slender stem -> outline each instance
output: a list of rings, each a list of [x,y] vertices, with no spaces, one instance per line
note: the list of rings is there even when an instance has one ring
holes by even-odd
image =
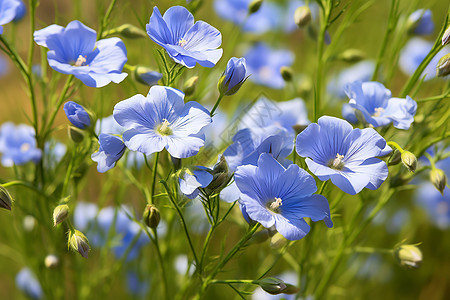
[[[102,20],[98,36],[98,39],[102,39],[103,38],[103,34],[107,24],[109,18],[116,2],[116,0],[112,0],[107,10],[103,19]]]
[[[165,298],[166,299],[170,299],[169,295],[169,291],[168,286],[167,277],[164,264],[164,260],[162,256],[158,240],[158,236],[157,233],[156,228],[153,228],[152,230],[154,234],[154,237],[153,241],[158,257],[159,263],[160,261],[161,276],[163,279],[163,287]]]
[[[218,99],[215,104],[213,108],[210,113],[210,117],[213,117],[214,113],[219,105],[221,101],[224,96],[222,93],[221,93],[218,98]]]
[[[328,179],[327,181],[323,181],[321,186],[317,194],[322,194],[324,190],[326,185],[327,185]]]
[[[424,152],[424,154],[428,159],[431,165],[432,170],[433,169],[436,169],[435,163],[435,159],[427,152]]]
[[[232,283],[241,284],[239,283],[248,284],[258,284],[258,281],[254,280],[212,280],[211,279],[210,284],[228,284]]]
[[[23,186],[28,188],[36,192],[41,195],[41,196],[46,197],[45,193],[36,187],[32,184],[24,181],[14,180],[16,181],[12,181],[2,184],[1,185],[5,188],[6,188],[14,186]]]
[[[389,141],[388,140],[387,145],[395,148],[401,153],[403,153],[405,150],[400,146],[399,145],[399,144],[393,141]]]
[[[73,167],[76,155],[76,153],[75,148],[73,148],[72,153],[72,155],[69,166],[66,173],[64,181],[62,190],[61,195],[62,198],[66,196],[66,194],[68,186],[72,172]]]
[[[210,228],[208,232],[207,236],[204,243],[201,255],[199,269],[200,274],[202,274],[203,270],[203,265],[204,261],[209,245],[211,238],[216,227],[216,226],[214,223]]]
[[[159,152],[156,152],[155,154],[153,167],[152,176],[151,196],[151,204],[155,203],[154,202],[155,194],[156,183],[157,169],[159,156]]]
[[[416,100],[417,103],[421,103],[435,101],[444,100],[442,99],[450,98],[450,93],[445,93],[447,94],[444,94],[436,96],[420,99]]]

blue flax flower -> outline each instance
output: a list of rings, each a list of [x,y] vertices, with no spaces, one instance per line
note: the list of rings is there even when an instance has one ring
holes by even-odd
[[[423,207],[424,207],[432,223],[437,227],[441,229],[448,229],[450,226],[450,189],[446,186],[442,194],[438,191],[432,183],[427,182],[419,185],[415,197],[416,202]]]
[[[193,199],[198,196],[199,192],[199,188],[206,188],[210,184],[213,179],[213,175],[210,173],[211,169],[201,166],[197,166],[190,169],[186,169],[186,170],[179,179],[180,189],[183,194],[190,199]]]
[[[2,165],[6,167],[11,167],[14,165],[22,165],[30,161],[36,163],[40,161],[42,155],[42,151],[37,146],[34,129],[30,126],[23,124],[16,126],[10,122],[6,122],[0,128],[0,153],[2,153]]]
[[[0,34],[4,33],[3,32],[3,28],[2,25],[4,25],[10,22],[15,18],[17,13],[17,9],[20,7],[21,3],[19,0],[0,0]]]
[[[312,176],[296,165],[292,164],[286,169],[269,154],[264,153],[259,157],[257,166],[250,165],[240,166],[235,173],[235,180],[240,192],[241,203],[245,206],[246,212],[251,219],[260,223],[267,228],[274,226],[279,233],[289,240],[298,240],[302,238],[309,232],[310,228],[303,218],[307,217],[314,221],[323,220],[327,226],[331,228],[333,224],[330,218],[330,212],[328,203],[325,197],[321,195],[312,195],[317,189],[316,184]]]
[[[350,99],[349,104],[354,108],[361,112],[364,117],[365,121],[375,127],[386,126],[392,122],[395,127],[401,129],[408,129],[414,120],[414,116],[417,108],[417,103],[408,96],[404,99],[398,98],[391,98],[391,91],[385,88],[384,85],[378,82],[365,82],[357,81],[345,86],[345,92]]]
[[[386,144],[386,142],[373,128],[359,129],[354,129],[349,123],[344,120],[327,116],[320,117],[317,123],[310,124],[306,129],[297,136],[296,146],[296,150],[299,155],[303,157],[307,157],[306,162],[310,171],[323,181],[330,179],[335,185],[348,194],[354,195],[358,193],[365,187],[373,190],[378,188],[388,176],[388,169],[386,163],[375,157],[387,154],[390,149]]]
[[[102,87],[112,82],[118,83],[124,80],[127,74],[121,72],[127,60],[127,52],[124,43],[118,38],[109,38],[96,41],[97,35],[95,31],[78,21],[72,21],[65,28],[55,24],[49,26],[34,33],[34,40],[39,45],[48,48],[47,57],[49,65],[55,70],[64,74],[72,74],[86,85],[90,87]]]
[[[76,127],[81,129],[85,129],[85,128],[90,126],[91,124],[91,120],[90,116],[83,106],[82,106],[77,103],[72,101],[69,101],[65,103],[63,108],[66,115],[69,121]]]
[[[235,94],[243,84],[247,78],[246,73],[247,73],[246,68],[247,70],[245,58],[240,58],[232,57],[228,62],[226,69],[222,75],[219,81],[218,87],[221,94],[229,96]]]
[[[197,63],[205,67],[213,67],[222,56],[223,50],[218,48],[221,44],[221,33],[215,28],[205,22],[201,21],[194,22],[194,17],[187,9],[181,6],[175,6],[168,9],[162,17],[158,8],[154,7],[153,13],[148,24],[146,26],[147,33],[154,42],[163,47],[174,61],[189,68],[193,68]]]
[[[280,68],[284,66],[291,66],[294,61],[294,55],[291,51],[285,50],[273,50],[266,44],[261,42],[252,47],[245,55],[249,75],[252,75],[248,78],[255,83],[277,89],[284,88],[285,82],[280,73]]]
[[[169,87],[159,86],[152,86],[146,98],[139,94],[120,102],[115,106],[113,114],[115,119],[119,124],[127,129],[123,134],[123,139],[126,145],[130,150],[141,152],[147,155],[161,151],[165,148],[174,158],[185,158],[195,155],[204,144],[205,140],[205,135],[201,133],[201,129],[210,123],[211,119],[207,110],[197,102],[191,101],[185,104],[183,100],[185,95],[178,90]]]
[[[427,35],[433,33],[434,29],[434,24],[432,18],[432,14],[431,10],[427,9],[428,10],[421,9],[414,11],[408,18],[408,22],[410,25],[410,29],[412,33],[419,35]]]
[[[25,293],[29,298],[34,299],[39,299],[43,298],[43,292],[41,286],[39,282],[35,276],[29,268],[25,267],[20,270],[15,279],[18,289]]]
[[[92,154],[91,157],[92,160],[98,163],[97,170],[102,173],[107,171],[114,167],[116,163],[123,155],[125,151],[125,145],[120,137],[108,134],[101,133],[98,141],[100,145],[98,152]]]

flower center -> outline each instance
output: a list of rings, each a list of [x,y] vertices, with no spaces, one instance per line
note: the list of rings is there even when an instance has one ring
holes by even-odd
[[[73,66],[74,66],[78,67],[85,66],[85,64],[87,60],[86,61],[86,56],[82,57],[84,56],[80,55],[79,56]]]
[[[328,163],[328,166],[333,169],[340,170],[344,167],[344,164],[342,160],[344,159],[344,155],[339,155],[341,154],[337,153],[335,158]]]
[[[275,197],[273,201],[269,202],[267,205],[269,210],[275,213],[280,213],[280,208],[282,204],[282,199],[280,198]]]
[[[24,153],[28,151],[31,147],[32,146],[28,143],[25,143],[21,145],[20,150],[23,154]]]
[[[379,117],[384,111],[384,108],[380,107],[378,107],[373,110],[375,111],[374,114],[371,116],[375,117]]]
[[[157,128],[157,132],[161,135],[163,136],[172,135],[173,132],[169,126],[170,124],[168,120],[167,119],[163,119],[163,121]]]
[[[178,41],[178,45],[182,47],[184,47],[187,43],[187,41],[183,38],[182,38]]]

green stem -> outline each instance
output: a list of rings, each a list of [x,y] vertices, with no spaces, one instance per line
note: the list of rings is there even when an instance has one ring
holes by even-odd
[[[254,280],[212,280],[211,279],[210,284],[229,284],[233,283],[240,284],[253,284],[258,285],[258,281]]]
[[[217,226],[213,224],[210,228],[209,230],[203,246],[201,257],[200,259],[199,272],[201,275],[203,272],[203,266],[205,258],[209,245],[211,238],[216,227]]]
[[[317,194],[322,194],[324,190],[326,185],[327,185],[328,179],[327,181],[323,181],[321,186]]]
[[[427,102],[443,100],[443,99],[450,98],[450,93],[445,93],[447,94],[444,94],[436,96],[420,99],[416,100],[417,103],[423,103]]]
[[[116,0],[112,0],[109,6],[103,19],[102,20],[98,36],[98,39],[102,39],[103,38],[103,34],[107,24],[109,18],[116,2]]]
[[[218,99],[215,104],[213,108],[210,113],[210,117],[213,117],[214,113],[219,105],[221,101],[224,96],[222,93],[221,93],[218,98]]]
[[[12,181],[2,184],[1,185],[5,188],[11,187],[14,186],[23,186],[29,188],[29,189],[34,191],[44,197],[47,197],[45,193],[36,187],[32,184],[27,182],[16,180],[17,181]]]
[[[151,204],[155,203],[154,202],[155,194],[156,183],[157,169],[159,157],[159,152],[156,152],[155,154],[153,167],[152,174],[152,178],[151,195]]]
[[[388,140],[387,145],[395,148],[401,153],[403,153],[405,150],[400,146],[399,145],[399,144],[393,141],[389,141]]]
[[[164,260],[162,256],[158,240],[158,237],[156,228],[155,228],[153,229],[152,229],[154,236],[153,243],[154,243],[158,258],[160,264],[161,276],[163,279],[163,287],[165,298],[166,300],[170,299],[168,286],[167,277],[164,264]]]

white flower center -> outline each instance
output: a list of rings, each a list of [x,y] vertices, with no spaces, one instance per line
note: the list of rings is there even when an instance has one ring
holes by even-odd
[[[75,61],[74,66],[79,67],[84,66],[87,60],[86,61],[86,56],[83,57],[82,55],[78,55],[80,56],[78,57],[76,63]]]
[[[25,143],[21,145],[20,150],[23,154],[24,153],[28,151],[31,147],[32,146],[28,143]]]
[[[161,135],[165,136],[170,135],[173,133],[170,127],[169,128],[170,123],[167,119],[163,119],[163,121],[157,128],[157,132]]]
[[[344,159],[344,155],[339,155],[341,154],[337,153],[335,158],[328,163],[328,166],[333,169],[341,170],[344,166],[344,164],[342,160]]]
[[[279,213],[280,211],[280,207],[282,204],[282,199],[280,198],[275,197],[273,201],[268,205],[268,209],[275,213]]]
[[[379,117],[384,111],[384,108],[380,107],[378,107],[373,110],[375,111],[374,114],[371,116],[375,117]]]
[[[183,38],[182,38],[178,41],[178,45],[182,47],[184,47],[187,43],[187,41]]]

